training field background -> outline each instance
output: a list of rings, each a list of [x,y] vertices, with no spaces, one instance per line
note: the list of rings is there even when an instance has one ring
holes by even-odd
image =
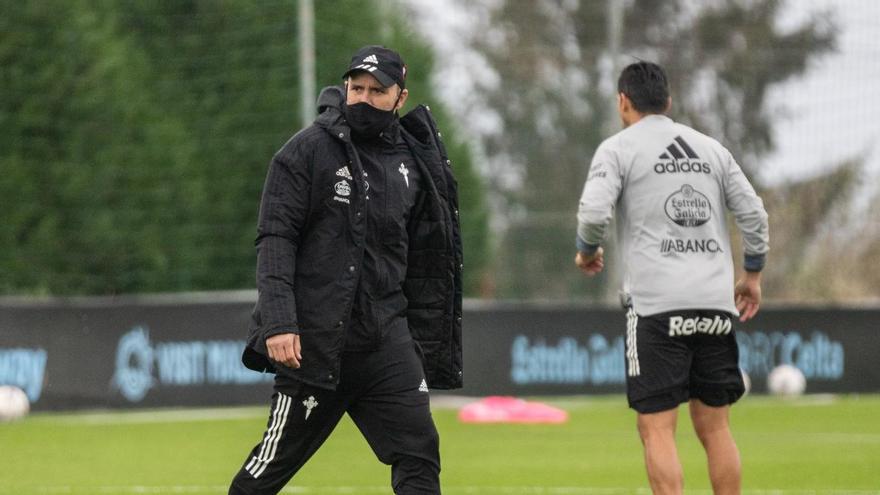
[[[0,495],[58,494],[223,494],[249,448],[258,442],[265,427],[267,408],[237,408],[154,410],[115,412],[36,413],[22,421],[0,425]],[[465,400],[435,395],[434,416],[441,435],[442,477],[444,494],[649,494],[633,413],[621,395],[544,400],[570,412],[570,421],[561,425],[463,424],[457,420],[457,408]],[[746,396],[732,411],[732,425],[743,459],[743,493],[770,495],[819,494],[880,494],[880,396],[807,395],[793,400],[762,396]],[[282,493],[325,494],[389,493],[390,469],[379,463],[347,416],[324,446]],[[702,452],[684,408],[680,409],[678,439],[688,494],[711,493]]]
[[[216,311],[213,319],[237,328],[235,335],[189,334],[196,326],[169,309],[150,327],[128,297],[194,305],[221,300],[226,292],[254,295],[255,229],[267,164],[280,145],[313,118],[319,88],[336,83],[357,47],[378,42],[397,48],[407,59],[409,102],[429,104],[440,125],[458,181],[465,265],[463,291],[476,307],[546,305],[616,308],[621,266],[609,244],[607,269],[599,277],[585,278],[572,264],[577,203],[596,146],[619,129],[614,79],[623,65],[642,59],[660,62],[672,74],[673,118],[714,136],[730,149],[765,201],[771,220],[771,252],[764,278],[765,308],[782,309],[797,319],[779,326],[762,311],[753,329],[775,337],[760,354],[775,364],[788,343],[803,344],[796,354],[815,369],[823,351],[848,348],[835,363],[860,363],[839,382],[811,380],[807,390],[841,393],[785,400],[754,393],[732,408],[732,427],[743,458],[743,492],[748,495],[880,495],[880,395],[842,395],[850,383],[880,394],[875,362],[880,349],[875,316],[880,298],[880,0],[446,0],[0,1],[0,385],[17,384],[34,375],[33,413],[24,420],[0,424],[0,495],[226,494],[228,483],[265,430],[269,406],[231,407],[235,388],[175,388],[198,374],[171,365],[150,370],[153,361],[119,360],[134,377],[161,378],[145,400],[208,401],[215,408],[111,411],[94,408],[133,405],[102,372],[127,335],[134,351],[186,357],[185,351],[245,338],[246,322]],[[582,495],[649,494],[635,418],[622,395],[536,398],[569,411],[570,421],[561,425],[470,425],[456,420],[465,398],[433,395],[434,414],[441,437],[443,494]],[[377,460],[347,417],[284,494],[390,494],[390,470]],[[711,494],[704,455],[683,406],[677,435],[688,494]],[[533,348],[566,351],[569,326],[538,319],[526,335]],[[495,341],[477,348],[504,380],[489,381],[495,394],[511,376],[484,350],[509,348]],[[491,335],[466,308],[464,335]],[[240,348],[232,363],[223,376],[238,377]],[[54,407],[84,408],[75,412],[44,412]]]

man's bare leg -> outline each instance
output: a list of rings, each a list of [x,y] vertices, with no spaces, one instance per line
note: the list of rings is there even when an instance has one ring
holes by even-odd
[[[638,415],[638,429],[644,447],[645,461],[648,477],[654,495],[680,495],[683,490],[683,473],[675,442],[675,437],[678,408],[662,411],[662,412]]]
[[[694,428],[706,452],[709,474],[713,489],[714,495],[739,495],[741,491],[741,463],[739,453],[729,427],[729,406],[717,407],[711,407],[693,398],[690,402],[690,412]]]

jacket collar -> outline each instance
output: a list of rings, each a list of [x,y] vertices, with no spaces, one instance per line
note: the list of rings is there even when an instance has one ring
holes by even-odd
[[[345,121],[342,111],[342,104],[344,104],[344,94],[342,86],[330,86],[324,88],[321,92],[318,99],[318,115],[314,122],[315,125],[326,130],[331,134],[344,140],[350,137],[351,132]]]

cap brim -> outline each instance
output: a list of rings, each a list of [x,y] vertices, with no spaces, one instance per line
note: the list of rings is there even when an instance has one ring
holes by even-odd
[[[381,71],[377,69],[371,71],[367,69],[361,68],[357,68],[347,71],[342,77],[344,79],[354,73],[359,72],[363,72],[367,73],[371,75],[375,78],[385,87],[389,87],[397,83],[392,77]]]

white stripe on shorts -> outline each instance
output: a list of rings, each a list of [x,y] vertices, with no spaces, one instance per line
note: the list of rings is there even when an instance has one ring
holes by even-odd
[[[287,420],[288,414],[292,400],[289,396],[279,393],[279,397],[272,413],[273,417],[272,422],[264,437],[259,453],[251,459],[245,469],[256,479],[263,473],[267,466],[274,458],[277,449],[277,445]]]
[[[638,316],[632,307],[630,307],[627,314],[626,356],[628,365],[627,372],[628,376],[640,376],[640,369],[637,348],[637,330]]]

